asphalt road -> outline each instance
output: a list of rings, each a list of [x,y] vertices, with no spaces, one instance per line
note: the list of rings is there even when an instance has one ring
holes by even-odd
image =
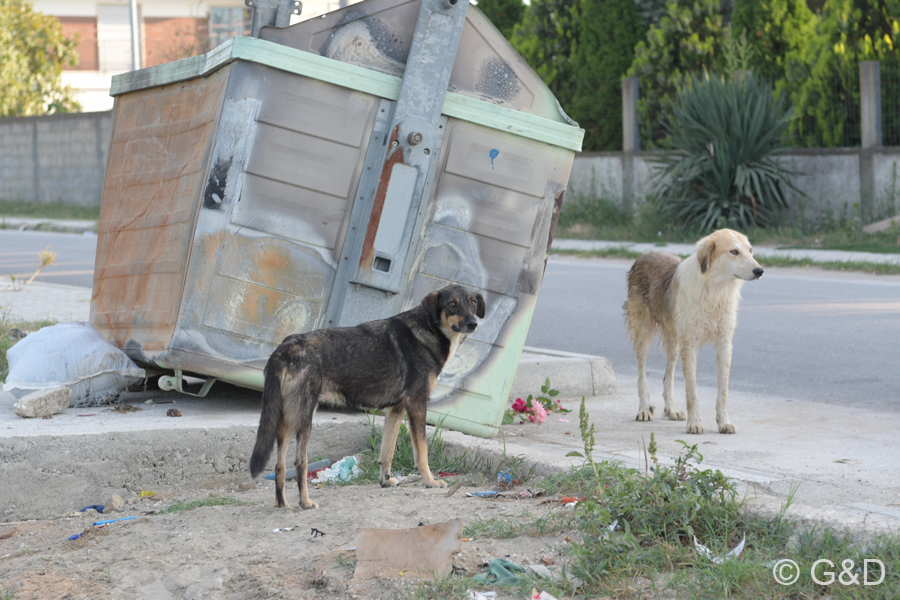
[[[96,235],[27,231],[0,230],[0,285],[10,284],[10,275],[14,275],[18,281],[21,277],[26,280],[34,274],[38,260],[38,253],[48,247],[57,253],[55,264],[42,270],[35,280],[44,282],[91,288],[92,283],[97,241]]]
[[[769,269],[760,280],[745,284],[734,342],[730,388],[773,396],[900,412],[900,277],[822,271],[817,269]],[[617,374],[637,375],[636,362],[624,325],[622,306],[625,298],[625,275],[632,261],[611,259],[579,260],[554,257],[550,259],[527,341],[527,345],[608,357]],[[715,353],[711,346],[704,347],[698,359],[698,384],[716,386]],[[648,358],[648,377],[662,381],[665,364],[664,352],[658,346]],[[683,406],[684,390],[679,362],[675,394]],[[661,407],[662,398],[653,400]]]
[[[817,269],[769,269],[761,280],[745,284],[735,339],[730,388],[736,390],[828,403],[900,411],[900,277],[821,271]],[[634,356],[625,332],[621,306],[625,297],[625,274],[632,261],[611,259],[581,260],[553,256],[549,263],[528,338],[527,345],[608,357],[617,374],[636,375]],[[38,232],[0,231],[0,283],[11,273],[26,278],[33,274],[38,252],[48,246],[57,252],[57,263],[39,274],[39,281],[91,287],[96,246],[96,236]],[[715,353],[709,345],[702,350],[698,362],[698,384],[715,386]],[[665,359],[660,348],[650,352],[648,376],[661,381]],[[678,368],[676,394],[683,399],[683,382]]]

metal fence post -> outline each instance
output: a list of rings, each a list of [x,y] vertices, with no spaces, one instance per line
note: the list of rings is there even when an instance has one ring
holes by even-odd
[[[860,178],[860,199],[861,219],[864,225],[873,219],[875,199],[874,149],[881,147],[882,143],[882,125],[880,61],[861,61],[859,65],[860,89],[861,147],[859,168]]]
[[[634,212],[634,153],[640,150],[640,133],[637,110],[637,104],[639,96],[639,82],[637,77],[622,78],[623,156],[622,191],[624,206],[629,213]]]

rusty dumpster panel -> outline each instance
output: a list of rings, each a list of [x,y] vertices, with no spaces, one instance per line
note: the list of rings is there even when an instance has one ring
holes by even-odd
[[[90,323],[105,337],[121,348],[165,349],[172,338],[184,287],[185,274],[194,226],[199,206],[196,200],[201,191],[214,139],[216,117],[230,69],[225,68],[206,78],[136,92],[118,99],[103,191],[92,297]]]
[[[184,173],[195,181],[180,198],[193,210],[181,210],[185,219],[173,240],[159,244],[175,254],[167,262],[178,267],[178,290],[168,290],[158,298],[170,309],[163,321],[140,323],[134,314],[122,315],[131,330],[114,339],[137,362],[243,382],[258,375],[267,357],[286,335],[321,327],[353,201],[379,98],[253,63],[234,62],[221,71],[220,109],[201,139],[212,139],[204,171],[192,169]],[[142,225],[145,215],[135,214],[131,229],[116,221],[112,227],[119,227],[119,246],[143,242]],[[136,270],[154,269],[132,255],[124,257]],[[136,290],[153,282],[125,280],[123,287]],[[115,268],[105,253],[96,263],[106,269]],[[147,308],[148,303],[132,295],[124,299]],[[146,240],[149,245],[163,241],[159,232]],[[168,194],[164,182],[153,194]],[[145,92],[123,95],[124,101]],[[143,327],[141,334],[134,331],[136,323]]]

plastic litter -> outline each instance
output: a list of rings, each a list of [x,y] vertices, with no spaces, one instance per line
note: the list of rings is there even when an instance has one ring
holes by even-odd
[[[142,490],[138,495],[138,498],[143,498],[152,496],[156,495],[156,493],[151,491]]]
[[[533,587],[531,596],[531,600],[558,600],[554,596],[544,591],[539,592]]]
[[[119,393],[129,386],[145,378],[145,371],[137,367],[126,354],[102,338],[87,322],[69,322],[47,327],[29,335],[8,350],[9,372],[2,389],[19,398],[34,391],[65,386],[72,390],[71,407],[101,405],[106,397]]]
[[[319,482],[336,481],[334,480],[348,481],[359,474],[359,468],[357,459],[353,456],[349,456],[343,458],[327,468],[318,473],[315,481]]]
[[[740,556],[744,548],[746,540],[746,535],[744,535],[741,542],[737,546],[727,553],[723,557],[719,557],[713,554],[712,550],[698,542],[695,535],[693,540],[697,551],[702,556],[715,564],[722,564],[726,561]]]
[[[307,465],[307,470],[308,476],[321,471],[328,467],[332,464],[330,460],[326,459],[323,459]],[[292,480],[297,477],[296,468],[293,467],[286,470],[285,480]],[[266,476],[268,480],[275,480],[276,476],[276,473],[270,473]]]
[[[467,492],[466,495],[468,497],[494,497],[499,495],[499,492],[495,491],[483,491],[479,492]]]
[[[115,519],[93,522],[92,525],[99,528],[115,522],[126,521],[130,520],[137,519],[137,516],[129,516],[131,517],[126,517]],[[71,541],[79,539],[87,530],[86,528],[85,532],[80,533],[66,538]]]
[[[466,596],[467,600],[494,600],[497,596],[497,592],[489,591],[483,592],[470,589],[466,591]]]
[[[488,572],[477,575],[471,579],[474,583],[487,584],[502,586],[516,584],[522,581],[521,575],[526,572],[525,568],[503,558],[497,558],[491,560],[488,564]]]
[[[292,526],[290,527],[286,527],[273,529],[272,533],[277,533],[283,531],[291,531],[297,527],[299,526]]]
[[[81,509],[80,512],[84,512],[90,509],[93,509],[102,514],[105,507],[104,505],[90,505]]]
[[[511,473],[499,472],[497,474],[497,481],[499,485],[508,485],[512,482],[513,478]]]

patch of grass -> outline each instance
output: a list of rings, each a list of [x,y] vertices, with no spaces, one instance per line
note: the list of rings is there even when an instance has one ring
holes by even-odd
[[[816,267],[826,270],[845,271],[859,271],[882,275],[900,275],[900,265],[896,264],[880,263],[865,261],[832,261],[818,262],[805,258],[800,259],[794,258],[765,256],[758,258],[758,262],[765,267],[799,267],[803,268]]]
[[[555,254],[569,256],[575,256],[581,258],[617,258],[636,259],[643,253],[627,249],[624,247],[613,247],[613,248],[590,250],[551,249],[551,254]]]
[[[866,272],[881,275],[900,275],[900,264],[880,263],[865,261],[827,261],[819,262],[806,258],[797,258],[766,256],[757,256],[758,260],[763,267],[799,267],[803,268],[816,267],[826,270]],[[623,247],[614,247],[614,248],[590,250],[560,250],[552,249],[551,254],[584,258],[618,258],[635,259],[643,254]],[[681,258],[687,258],[682,253]],[[809,245],[803,248],[809,249]]]
[[[9,318],[8,314],[4,311],[0,310],[0,384],[5,383],[9,368],[7,357],[7,351],[19,340],[22,333],[27,333],[36,331],[46,326],[55,325],[54,321],[43,320],[39,321],[15,321]]]
[[[458,472],[469,471],[467,454],[455,455],[449,453],[439,425],[427,440],[430,467],[436,479],[439,472]],[[360,475],[350,482],[369,483],[377,482],[380,476],[378,460],[384,427],[376,425],[373,413],[369,413],[370,432],[368,438],[366,450],[360,462]],[[416,471],[412,443],[405,417],[400,426],[391,467],[393,476],[404,476]]]
[[[553,535],[576,528],[577,523],[572,513],[566,512],[539,514],[534,514],[525,508],[520,515],[514,516],[505,515],[501,517],[486,519],[476,517],[464,526],[464,536],[474,538],[492,538],[507,539],[522,536],[539,537]]]
[[[524,535],[547,535],[573,532],[566,574],[582,580],[577,597],[670,597],[717,600],[723,598],[849,599],[854,598],[896,599],[900,584],[900,537],[895,533],[876,535],[862,542],[828,529],[805,528],[784,517],[798,488],[793,485],[778,517],[764,517],[745,509],[733,483],[716,470],[701,468],[703,458],[696,446],[683,443],[682,451],[671,466],[661,466],[652,434],[643,469],[629,468],[614,462],[585,460],[583,465],[531,485],[549,494],[584,498],[573,511],[524,511],[519,516],[473,521],[465,527],[466,536],[508,538]],[[859,585],[843,585],[837,580],[847,559],[860,568],[866,558],[883,562],[885,579],[877,586],[862,586],[862,571],[849,572],[858,575]],[[780,559],[793,559],[800,567],[799,581],[784,587],[773,578],[773,565]],[[742,555],[717,565],[699,554],[694,547],[694,537],[720,557],[746,539]],[[582,405],[581,431],[587,456],[593,451],[592,430],[588,415]],[[833,571],[836,583],[826,586],[814,581],[809,571],[820,558],[830,560],[834,567],[820,563],[815,572],[819,581],[827,581]],[[420,587],[415,598],[451,597]],[[869,562],[869,581],[880,579],[881,566]],[[576,593],[563,581],[553,585],[563,587],[556,596]]]
[[[182,501],[176,502],[156,514],[168,514],[186,511],[209,506],[244,506],[251,503],[226,496],[213,496],[204,499],[186,502]]]
[[[662,218],[654,198],[648,198],[639,204],[634,214],[630,215],[621,207],[621,201],[604,197],[580,197],[564,202],[558,223],[555,238],[591,239],[643,243],[693,243],[705,235],[699,229],[687,227]],[[743,231],[754,244],[787,248],[824,249],[900,254],[900,222],[882,232],[867,234],[863,232],[858,207],[852,207],[837,215],[823,213],[816,217],[766,228],[753,228]],[[891,210],[879,210],[877,217],[895,215]],[[623,256],[611,254],[607,256]]]
[[[38,218],[57,219],[70,219],[99,220],[100,206],[77,206],[59,202],[53,203],[31,203],[0,200],[0,224],[4,217]]]

